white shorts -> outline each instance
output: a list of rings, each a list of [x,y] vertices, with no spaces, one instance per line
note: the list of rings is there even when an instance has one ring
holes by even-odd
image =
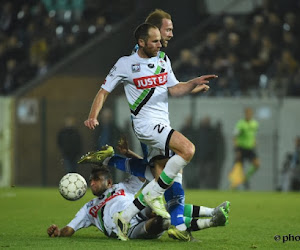
[[[147,121],[147,123],[139,121],[133,120],[133,128],[136,135],[139,141],[147,145],[148,149],[148,155],[147,160],[150,161],[153,157],[158,156],[164,156],[169,157],[170,155],[169,142],[172,135],[174,131],[169,124],[156,121]]]

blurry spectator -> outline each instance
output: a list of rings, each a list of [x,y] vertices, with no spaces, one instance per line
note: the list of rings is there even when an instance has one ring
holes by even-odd
[[[180,132],[186,136],[189,140],[193,141],[196,135],[195,128],[194,130],[193,123],[193,118],[192,116],[189,116],[185,117],[183,126],[180,130]]]
[[[0,31],[4,32],[8,35],[10,35],[12,31],[13,31],[15,27],[14,26],[16,19],[15,21],[15,17],[12,3],[8,1],[6,2],[5,2],[0,10]]]
[[[300,191],[300,136],[299,136],[295,138],[295,149],[293,153],[292,152],[292,156],[290,168],[292,172],[291,181],[291,187],[290,185],[291,190],[296,191]]]
[[[201,63],[201,66],[204,67],[204,70],[208,70],[211,66],[214,60],[214,58],[222,52],[222,49],[220,44],[220,40],[218,36],[217,32],[209,32],[207,35],[203,45],[199,53],[199,59]]]
[[[14,59],[8,59],[6,63],[6,70],[3,85],[3,93],[6,94],[6,95],[11,93],[13,89],[14,89],[19,85],[18,80],[17,75],[18,77],[17,65],[17,61]]]
[[[197,57],[194,56],[191,50],[187,49],[184,49],[180,51],[180,66],[176,71],[176,73],[178,77],[181,81],[185,81],[191,78],[197,77],[197,76],[201,75],[199,67],[199,65]]]
[[[194,138],[195,146],[197,151],[194,157],[196,161],[198,173],[198,188],[205,189],[214,189],[218,188],[218,183],[215,182],[219,181],[215,179],[215,177],[217,170],[216,160],[217,156],[215,130],[211,123],[211,120],[209,116],[203,118],[200,122],[200,126],[196,130],[197,135],[195,139]],[[219,175],[219,173],[216,174]]]
[[[223,19],[223,27],[220,28],[218,35],[221,42],[225,42],[224,46],[225,45],[226,47],[226,42],[230,33],[240,34],[239,26],[238,25],[234,17],[232,16],[225,16]]]
[[[278,189],[282,191],[300,191],[300,136],[295,137],[295,149],[293,153],[287,153],[286,158],[281,171],[280,182],[279,187]]]
[[[288,92],[291,85],[292,87],[291,83],[294,79],[298,79],[296,77],[292,77],[297,75],[296,74],[300,66],[299,62],[297,61],[289,50],[284,49],[283,51],[282,49],[280,60],[276,61],[275,65],[273,69],[272,78],[270,81],[270,90],[276,94],[278,96],[285,96]]]
[[[221,121],[218,121],[215,127],[215,143],[214,143],[216,146],[215,151],[216,149],[216,169],[215,174],[214,172],[215,177],[213,181],[213,186],[214,188],[218,188],[220,184],[222,170],[226,155],[225,152],[226,148],[225,147],[225,140],[223,132],[223,126]]]
[[[286,31],[284,32],[283,33],[283,37],[281,47],[282,49],[286,49],[290,51],[291,51],[292,55],[298,60],[300,60],[300,49],[298,45],[298,42],[296,38],[293,34],[294,33]]]
[[[34,40],[31,41],[31,45],[29,51],[29,55],[32,61],[33,60],[35,62],[39,61],[43,59],[45,60],[47,57],[48,50],[48,45],[46,39],[43,37],[35,37]]]
[[[282,34],[282,25],[281,21],[279,17],[276,13],[270,12],[272,13],[268,13],[266,17],[267,19],[267,21],[265,27],[265,34],[270,38],[273,43],[277,43],[281,40]]]
[[[258,36],[259,37],[263,35],[264,33],[265,27],[265,23],[264,19],[262,15],[255,15],[253,18],[251,28],[250,28],[252,33],[253,32],[256,33]]]
[[[284,31],[286,31],[292,34],[297,38],[295,39],[299,39],[300,38],[299,23],[300,25],[299,17],[297,20],[297,17],[295,13],[291,12],[287,12],[284,16],[284,22],[283,27]]]
[[[5,51],[5,43],[0,41],[0,95],[4,93],[4,80],[6,72],[6,68]]]
[[[81,136],[78,130],[75,125],[75,118],[71,116],[67,116],[69,117],[66,117],[64,127],[60,130],[58,131],[57,138],[57,143],[61,152],[63,158],[63,162],[65,169],[66,173],[72,172],[76,172],[77,166],[77,161],[79,157],[82,152],[82,143]]]
[[[190,166],[183,171],[185,178],[189,180],[189,182],[183,184],[188,188],[198,188],[199,179],[198,174],[195,174],[198,169],[197,163],[195,157],[193,157],[193,158],[189,164]],[[193,118],[190,114],[184,118],[184,122],[182,128],[181,126],[180,132],[186,136],[187,138],[193,142],[195,142],[197,135],[193,125]]]
[[[256,55],[252,55],[251,63],[251,67],[253,70],[254,74],[256,74],[258,76],[265,72],[275,56],[275,49],[274,45],[272,41],[269,36],[265,36],[263,37],[262,37],[260,49]]]
[[[102,146],[108,145],[112,145],[116,148],[117,143],[122,134],[121,130],[115,123],[112,110],[109,108],[103,108],[100,115],[100,120],[99,118],[100,123],[95,130],[96,130],[97,138],[97,149],[100,150]]]
[[[240,89],[239,84],[240,80],[239,78],[239,74],[241,74],[241,64],[238,60],[238,57],[233,53],[228,52],[230,53],[226,54],[222,57],[217,57],[214,62],[212,71],[216,74],[222,76],[220,79],[217,79],[216,83],[212,88],[215,92],[216,97],[217,96],[236,96],[240,95]]]
[[[288,87],[288,91],[287,95],[290,96],[300,97],[300,68],[298,68],[297,72],[293,77]]]

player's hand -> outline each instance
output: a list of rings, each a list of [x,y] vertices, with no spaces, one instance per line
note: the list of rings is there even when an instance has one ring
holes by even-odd
[[[95,127],[99,125],[99,123],[97,119],[93,118],[90,118],[84,121],[84,125],[90,129],[95,129]]]
[[[117,148],[120,152],[121,154],[126,155],[128,152],[129,148],[128,144],[128,140],[127,140],[126,136],[121,136],[121,137],[118,142],[117,147]]]
[[[193,94],[195,94],[202,91],[203,92],[205,92],[209,90],[210,88],[208,85],[204,84],[200,85],[198,85],[190,92]]]
[[[204,75],[202,76],[201,76],[197,78],[196,77],[196,81],[197,85],[206,84],[210,83],[209,82],[209,80],[211,80],[219,77],[216,75]]]
[[[60,236],[60,230],[57,225],[54,224],[50,226],[47,230],[48,235],[51,237],[56,237]]]

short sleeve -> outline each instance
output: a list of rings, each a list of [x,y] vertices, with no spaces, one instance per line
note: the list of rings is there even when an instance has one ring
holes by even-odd
[[[123,58],[120,58],[110,71],[101,87],[102,88],[107,91],[110,92],[112,92],[118,85],[120,83],[127,79],[126,68],[124,67]]]

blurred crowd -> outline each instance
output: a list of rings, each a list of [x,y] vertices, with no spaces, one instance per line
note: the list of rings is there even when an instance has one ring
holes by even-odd
[[[174,70],[178,78],[183,81],[202,74],[214,73],[220,76],[206,95],[219,96],[300,96],[300,4],[300,0],[263,0],[261,5],[249,14],[233,15],[208,16],[211,20],[199,34],[195,34],[195,40],[200,41],[196,47],[182,49],[179,59],[174,64]],[[8,95],[34,78],[47,73],[52,66],[85,43],[95,35],[104,32],[110,32],[114,24],[119,22],[129,15],[142,4],[137,1],[125,0],[16,0],[0,0],[0,95]]]
[[[192,48],[186,48],[181,51],[180,58],[175,65],[174,71],[177,73],[177,77],[182,80],[186,80],[198,75],[211,73],[218,74],[219,78],[216,82],[212,84],[211,90],[206,94],[216,96],[274,96],[278,97],[287,96],[300,96],[300,14],[300,1],[274,1],[266,0],[260,7],[256,8],[253,12],[246,15],[222,15],[214,20],[198,35],[197,40],[202,41],[200,44]]]
[[[187,116],[184,120],[185,121],[182,127],[179,131],[183,134],[195,144],[196,153],[191,162],[191,166],[184,170],[184,175],[190,180],[184,185],[189,188],[214,189],[218,189],[220,185],[222,171],[225,159],[225,140],[222,123],[221,121],[212,122],[211,116],[205,116],[197,122],[192,121],[195,119],[191,116]]]
[[[110,32],[113,24],[118,22],[127,16],[131,7],[130,1],[122,0],[111,1],[107,0],[96,1],[92,0],[0,0],[0,95],[8,95],[18,88],[22,86],[35,77],[45,74],[52,66],[66,56],[76,48],[85,43],[96,34],[103,32]]]

